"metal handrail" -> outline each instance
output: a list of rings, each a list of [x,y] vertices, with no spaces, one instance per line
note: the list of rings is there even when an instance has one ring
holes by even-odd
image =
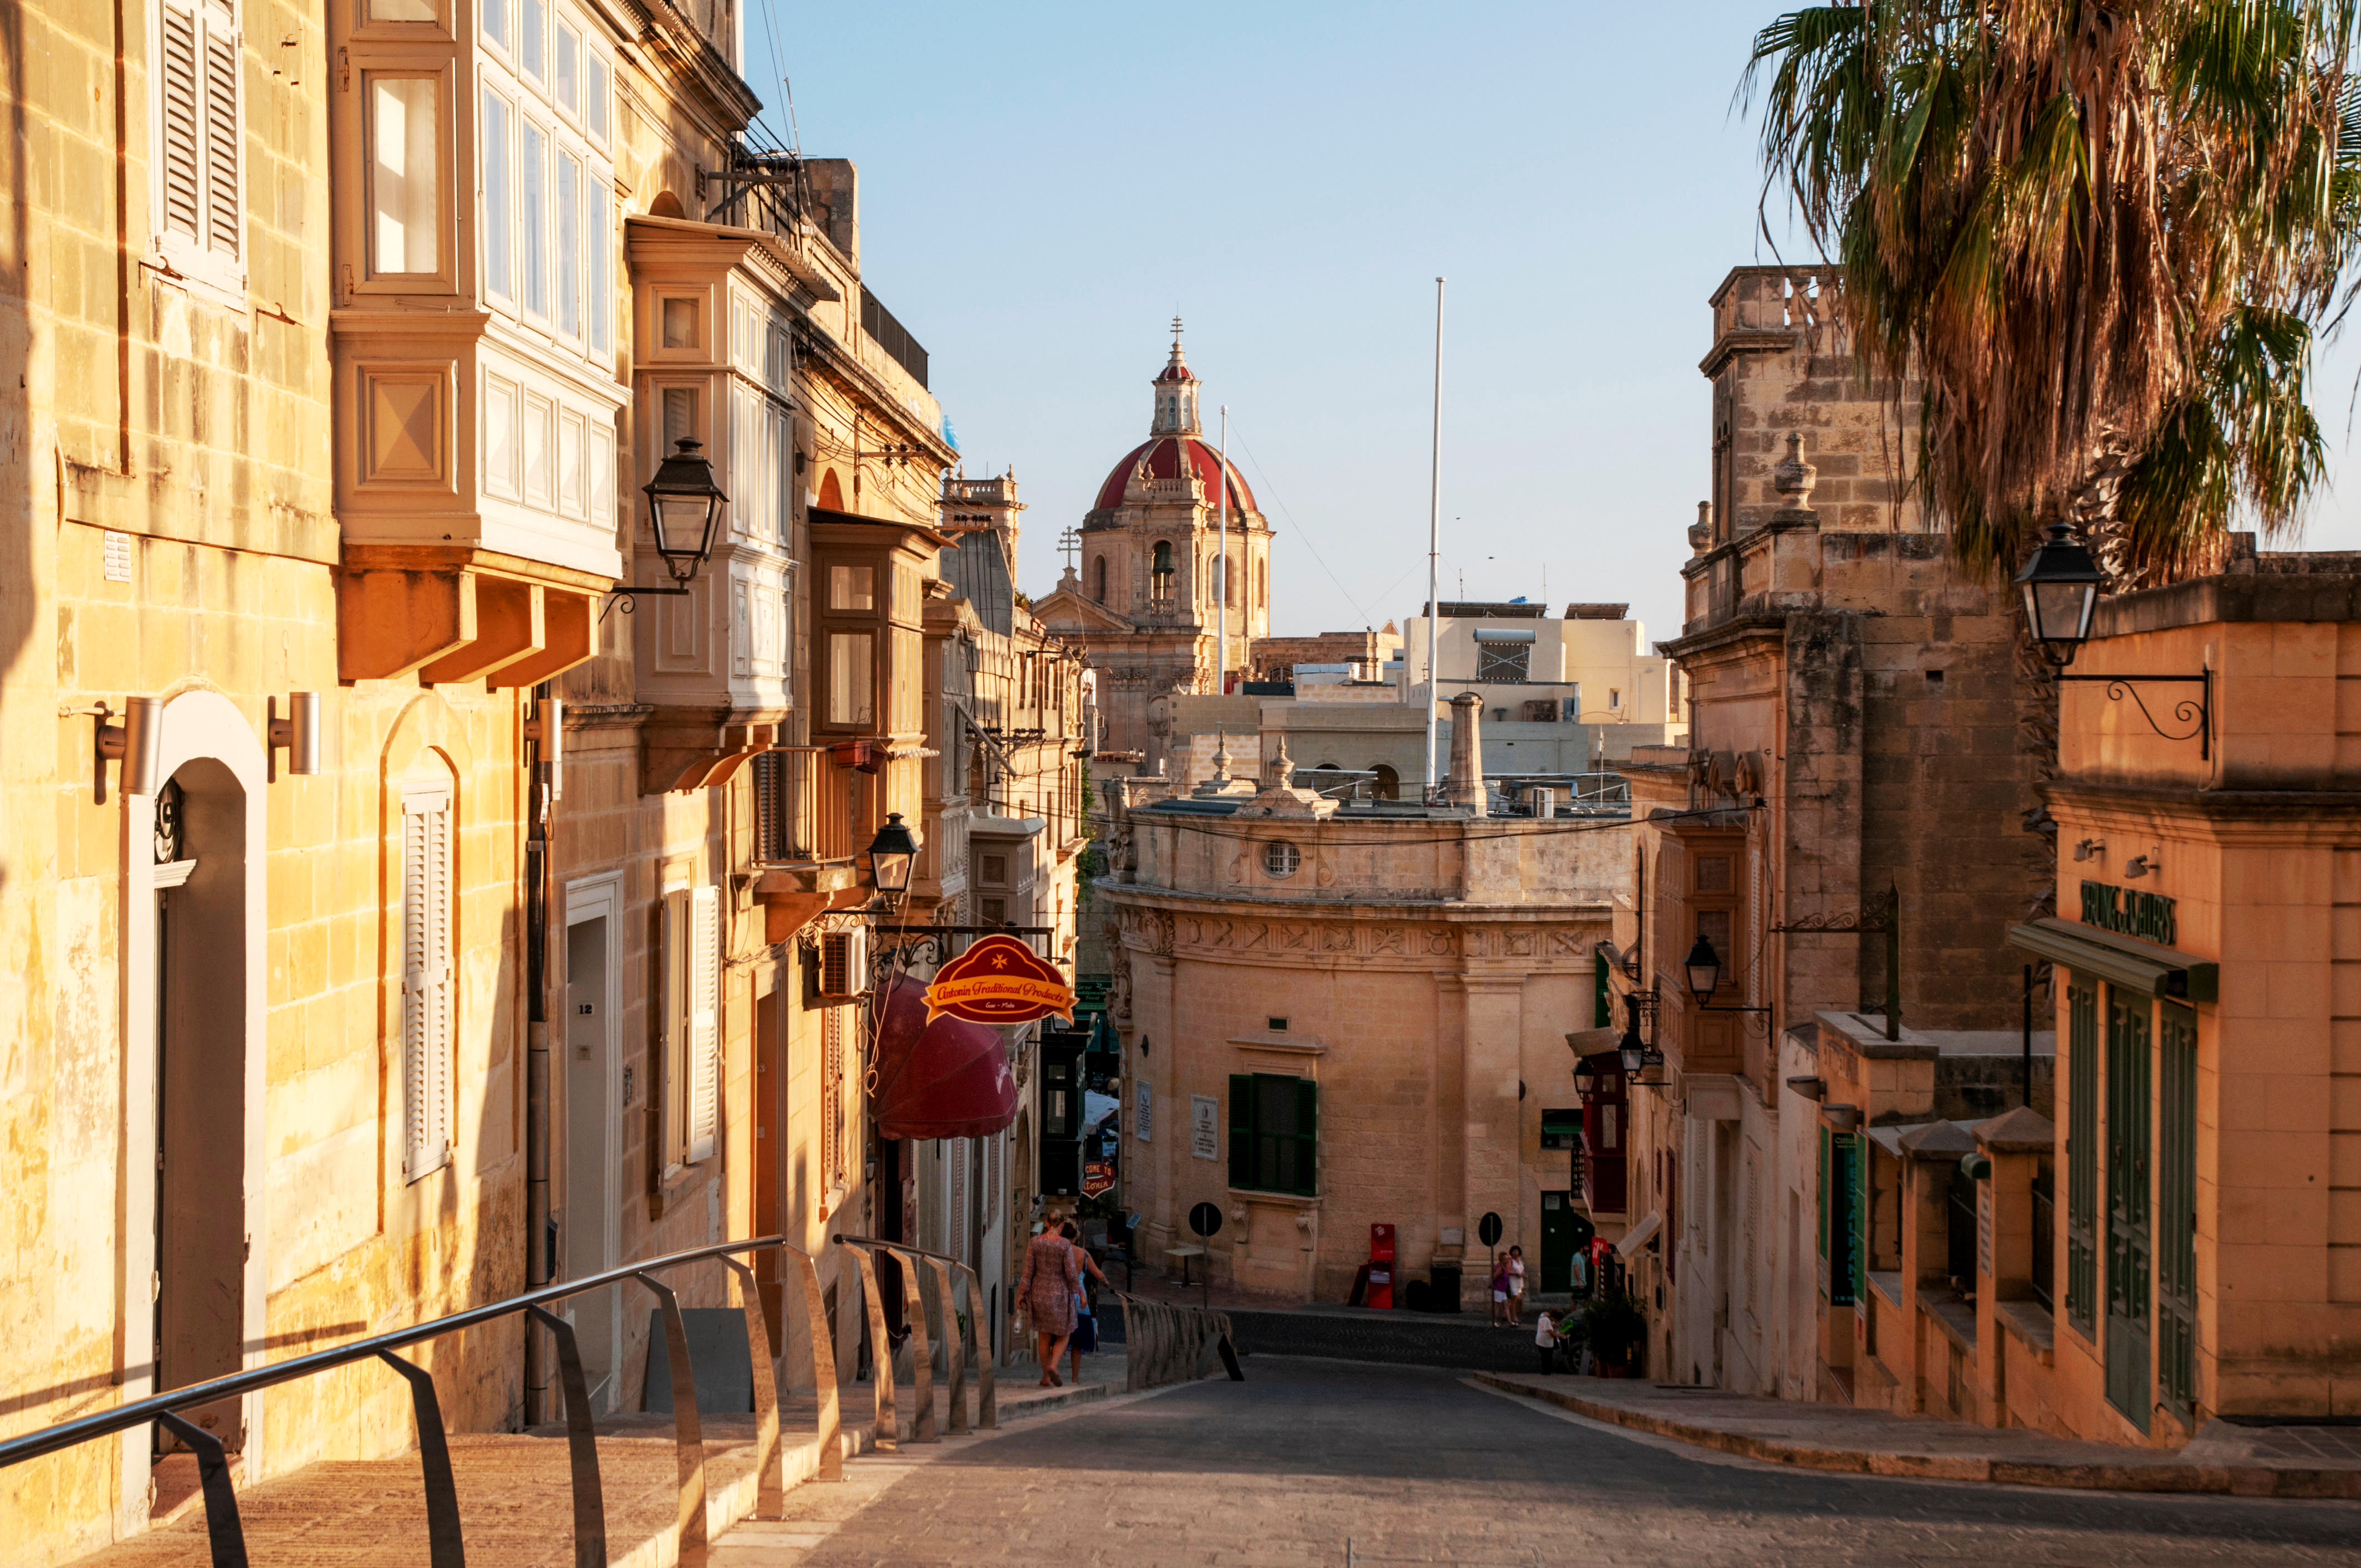
[[[777,1395],[769,1326],[752,1269],[733,1255],[773,1250],[793,1253],[803,1260],[806,1317],[818,1399],[819,1474],[823,1479],[841,1478],[840,1421],[833,1354],[814,1258],[776,1235],[683,1250],[281,1362],[183,1387],[0,1442],[0,1468],[152,1423],[160,1424],[196,1451],[214,1568],[243,1568],[247,1561],[225,1453],[220,1440],[177,1413],[370,1358],[382,1359],[410,1382],[419,1435],[433,1568],[462,1568],[464,1549],[445,1436],[430,1374],[393,1351],[522,1311],[550,1330],[556,1343],[568,1428],[577,1568],[606,1568],[607,1553],[594,1421],[572,1324],[546,1310],[547,1304],[613,1285],[635,1281],[658,1297],[665,1326],[680,1477],[679,1564],[700,1568],[707,1553],[703,1445],[684,1321],[674,1291],[651,1273],[711,1258],[741,1277],[757,1416],[757,1518],[779,1518],[783,1510]]]
[[[946,1346],[950,1433],[968,1432],[964,1372],[967,1344],[975,1343],[978,1387],[976,1430],[996,1429],[995,1351],[984,1316],[984,1298],[980,1277],[972,1266],[948,1255],[874,1237],[832,1234],[830,1241],[851,1251],[862,1278],[872,1347],[877,1445],[883,1452],[898,1450],[898,1423],[891,1344],[873,1254],[881,1250],[906,1256],[912,1264],[905,1274],[905,1310],[913,1343],[913,1442],[935,1442],[932,1371],[932,1337],[940,1337]],[[921,1257],[931,1263],[937,1278],[939,1310],[946,1317],[940,1336],[929,1336],[916,1263]],[[953,1270],[968,1283],[970,1310],[967,1332],[957,1332]]]

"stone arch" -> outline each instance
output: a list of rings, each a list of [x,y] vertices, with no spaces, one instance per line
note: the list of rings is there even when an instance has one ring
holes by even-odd
[[[123,795],[124,1123],[127,1147],[157,1150],[168,1180],[235,1183],[226,1202],[221,1186],[204,1190],[202,1204],[159,1211],[157,1181],[131,1181],[124,1189],[123,1300],[150,1301],[163,1275],[166,1335],[181,1339],[181,1369],[159,1351],[150,1313],[130,1312],[123,1320],[126,1399],[156,1393],[159,1365],[171,1386],[263,1363],[269,1249],[267,1139],[268,770],[266,751],[244,712],[220,691],[190,687],[165,700],[159,731],[157,776],[176,785],[198,852],[157,864],[158,795]],[[175,1263],[164,1254],[210,1243],[187,1230],[207,1209],[232,1239],[227,1268],[181,1277],[181,1289],[211,1290],[214,1299],[182,1322],[170,1307]],[[121,1453],[126,1522],[145,1529],[152,1442],[145,1427],[124,1437]],[[243,1426],[246,1474],[267,1475],[263,1399],[249,1395],[223,1423]],[[188,1070],[172,1074],[173,1102],[196,1114],[202,1128],[173,1121],[159,1087],[169,1058]],[[193,942],[166,959],[166,920]],[[199,1164],[178,1168],[193,1132]],[[195,1104],[184,1092],[192,1085],[208,1092]]]
[[[686,214],[683,203],[675,192],[667,189],[659,192],[650,203],[649,214],[653,216],[669,218],[685,218]]]
[[[1373,784],[1373,793],[1376,798],[1392,800],[1400,798],[1400,784],[1398,771],[1384,762],[1373,762],[1368,771],[1376,775]]]

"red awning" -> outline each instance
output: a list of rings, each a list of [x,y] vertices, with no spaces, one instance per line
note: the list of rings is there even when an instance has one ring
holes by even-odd
[[[985,1136],[1012,1125],[1019,1100],[998,1028],[943,1015],[927,1022],[923,982],[906,975],[896,981],[886,1003],[876,1046],[876,1106],[881,1135],[891,1140]]]

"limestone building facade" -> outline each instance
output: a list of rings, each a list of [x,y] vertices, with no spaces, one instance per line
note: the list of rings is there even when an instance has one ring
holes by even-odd
[[[1114,927],[1111,1016],[1123,1043],[1125,1202],[1144,1216],[1134,1243],[1151,1263],[1194,1241],[1185,1217],[1198,1201],[1215,1202],[1228,1221],[1206,1246],[1213,1278],[1294,1301],[1346,1299],[1377,1223],[1398,1227],[1400,1285],[1459,1266],[1466,1301],[1481,1304],[1487,1259],[1477,1232],[1486,1212],[1502,1216],[1504,1246],[1521,1244],[1545,1289],[1558,1251],[1570,1261],[1575,1157],[1559,1133],[1575,1112],[1566,1035],[1594,1020],[1595,948],[1606,935],[1627,828],[1496,817],[1468,806],[1345,806],[1289,784],[1283,743],[1257,779],[1251,740],[1226,773],[1191,790],[1156,777],[1110,783],[1110,878],[1099,886]]]
[[[1833,304],[1834,276],[1807,269],[1736,269],[1713,297],[1713,504],[1691,532],[1683,635],[1661,645],[1686,677],[1688,745],[1635,751],[1627,765],[1637,828],[1629,905],[1619,906],[1609,971],[1620,1026],[1632,1007],[1663,1063],[1631,1087],[1632,1227],[1657,1222],[1631,1259],[1633,1285],[1651,1321],[1650,1376],[1804,1398],[1850,1388],[1850,1337],[1832,1322],[1812,1247],[1825,1191],[1817,1141],[1821,1058],[1856,1055],[1890,1078],[1903,1058],[1923,1061],[1925,1107],[1957,1088],[1956,1114],[2006,1109],[1998,1063],[2021,1054],[2021,964],[2000,939],[2005,920],[2041,912],[2051,872],[2036,784],[2047,762],[2038,690],[2020,679],[2013,599],[1952,565],[1948,538],[1926,530],[1895,481],[1890,389],[1860,389]],[[1722,981],[1708,1002],[1690,991],[1683,966],[1701,937],[1720,958]],[[1888,1039],[1883,1005],[1899,995],[1898,1037]]]
[[[1241,680],[1252,670],[1251,645],[1269,631],[1269,530],[1244,477],[1205,437],[1201,383],[1186,362],[1177,320],[1170,358],[1152,384],[1154,409],[1148,438],[1111,468],[1080,529],[1080,565],[1069,567],[1054,591],[1036,601],[1035,611],[1048,630],[1082,650],[1098,674],[1103,751],[1147,755],[1150,748],[1149,704],[1161,696],[1214,691],[1217,666]],[[1227,567],[1222,570],[1221,541],[1226,510]]]
[[[27,134],[8,145],[0,334],[22,368],[0,455],[0,931],[23,962],[0,1007],[13,1034],[5,1218],[12,1435],[154,1390],[310,1351],[689,1244],[776,1230],[822,1257],[845,1370],[859,1366],[857,1289],[826,1236],[873,1223],[856,1006],[818,997],[820,928],[862,899],[851,857],[893,810],[919,820],[932,720],[921,697],[928,586],[940,580],[939,475],[953,460],[919,348],[862,285],[854,170],[841,160],[778,159],[748,188],[750,116],[737,10],[623,12],[554,0],[361,1],[321,15],[261,0],[158,0],[117,16],[28,12],[25,49],[60,67],[2,88]],[[12,1561],[48,1564],[135,1533],[186,1498],[192,1458],[142,1432],[0,1471]],[[250,1482],[316,1459],[380,1456],[415,1442],[408,1393],[379,1372],[354,1367],[206,1412]],[[545,1338],[511,1318],[421,1350],[454,1429],[504,1428],[552,1409]],[[640,487],[692,440],[728,499],[687,592],[616,600],[616,587],[671,587]],[[637,1409],[648,1319],[619,1291],[571,1307],[601,1409]],[[730,1299],[704,1274],[680,1281],[693,1305]]]

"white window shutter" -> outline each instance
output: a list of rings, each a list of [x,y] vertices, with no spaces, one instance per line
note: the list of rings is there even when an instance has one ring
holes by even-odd
[[[449,796],[438,793],[405,796],[402,816],[402,1081],[405,1179],[413,1181],[446,1164],[449,1151],[452,1004]]]
[[[719,914],[718,887],[705,884],[690,891],[686,973],[689,1013],[686,1038],[687,1056],[686,1163],[697,1163],[712,1157],[717,1134],[719,1066]]]

